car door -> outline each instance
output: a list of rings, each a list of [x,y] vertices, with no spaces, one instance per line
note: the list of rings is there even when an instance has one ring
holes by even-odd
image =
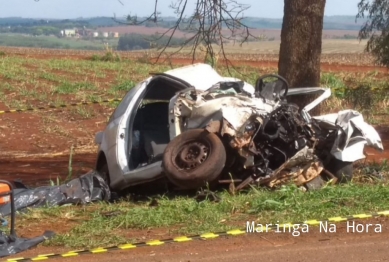
[[[134,116],[137,108],[142,100],[142,96],[150,80],[150,78],[145,81],[139,84],[135,94],[129,100],[125,106],[126,109],[124,110],[122,115],[118,124],[117,135],[117,160],[119,166],[123,173],[126,173],[130,171],[129,164],[128,166],[129,149],[132,145],[131,134],[130,130],[133,128],[129,126],[130,118]]]
[[[127,184],[135,185],[136,184],[154,180],[162,174],[162,170],[161,161],[158,161],[145,166],[136,168],[130,165],[130,161],[129,160],[133,142],[132,140],[133,124],[137,109],[141,104],[148,90],[148,86],[150,82],[156,79],[163,78],[169,81],[177,82],[182,85],[182,89],[188,88],[190,85],[186,82],[173,76],[162,74],[155,74],[144,83],[132,100],[118,127],[118,161],[120,164],[124,174],[124,178]],[[166,112],[166,117],[168,117],[168,109]]]
[[[110,173],[110,184],[113,189],[123,182],[123,176],[125,172],[128,172],[127,149],[128,137],[126,132],[128,128],[127,125],[128,119],[135,106],[138,99],[147,85],[147,80],[140,83],[131,89],[124,97],[110,118],[104,133],[104,138],[101,146],[104,150],[109,160],[117,160],[115,161],[108,161],[107,163]]]

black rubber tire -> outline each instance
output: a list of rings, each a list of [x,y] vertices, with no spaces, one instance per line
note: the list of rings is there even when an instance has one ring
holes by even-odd
[[[344,162],[340,160],[333,158],[332,158],[327,166],[328,171],[329,171],[337,178],[338,178],[339,183],[346,183],[351,181],[353,177],[353,173],[354,171],[353,166],[353,162]]]
[[[164,152],[163,159],[163,165],[164,171],[168,179],[174,184],[182,189],[197,189],[207,184],[210,184],[218,179],[222,172],[226,162],[226,151],[222,142],[216,134],[210,133],[206,130],[202,129],[192,129],[184,132],[173,139],[167,146]],[[185,169],[177,164],[177,159],[179,155],[184,149],[186,147],[188,151],[188,143],[200,143],[208,148],[208,153],[206,153],[206,159],[197,166],[192,169]]]
[[[108,166],[105,162],[105,164],[101,165],[101,167],[100,167],[96,170],[103,179],[107,184],[110,188],[110,180]]]

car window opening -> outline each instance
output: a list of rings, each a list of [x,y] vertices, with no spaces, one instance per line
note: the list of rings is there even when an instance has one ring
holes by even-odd
[[[151,81],[147,87],[146,92],[136,112],[131,131],[132,135],[132,144],[130,161],[132,169],[136,169],[162,160],[163,153],[167,145],[170,141],[169,130],[169,121],[168,116],[170,99],[180,90],[186,87],[182,85],[182,84],[162,76],[158,76]]]

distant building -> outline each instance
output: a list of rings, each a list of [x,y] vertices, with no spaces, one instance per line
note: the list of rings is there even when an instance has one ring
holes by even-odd
[[[118,32],[114,32],[113,35],[114,38],[119,38],[119,33]]]
[[[93,32],[93,37],[98,37],[99,35],[99,33],[97,32]]]
[[[80,29],[79,31],[78,29],[78,34],[81,36],[88,36],[88,31],[85,29]]]
[[[109,34],[108,32],[103,32],[102,36],[106,38],[108,38]]]
[[[67,29],[63,30],[64,32],[64,36],[67,37],[72,37],[76,36],[76,29]]]

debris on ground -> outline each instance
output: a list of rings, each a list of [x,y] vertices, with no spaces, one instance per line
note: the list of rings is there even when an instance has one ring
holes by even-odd
[[[267,179],[265,178],[263,182],[259,180],[261,185],[267,186],[271,188],[277,187],[289,182],[292,181],[298,186],[301,186],[313,180],[320,175],[324,168],[322,163],[314,153],[312,149],[305,147],[273,173],[273,175]]]

